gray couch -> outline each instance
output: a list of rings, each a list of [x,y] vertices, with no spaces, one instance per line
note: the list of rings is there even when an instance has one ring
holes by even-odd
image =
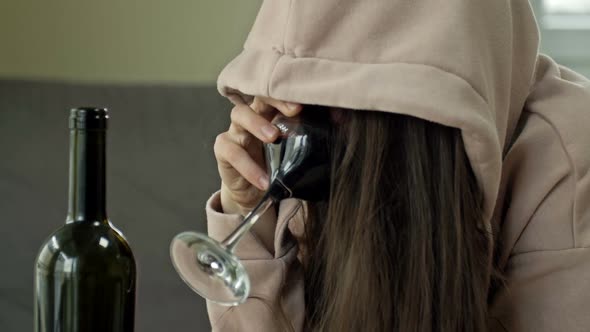
[[[206,314],[204,301],[184,284],[174,270],[169,258],[169,244],[174,235],[185,230],[205,230],[204,205],[206,200],[220,185],[212,149],[215,136],[227,127],[231,105],[219,95],[213,86],[172,86],[166,85],[138,86],[94,85],[37,81],[0,80],[0,264],[0,332],[31,331],[33,326],[33,263],[39,247],[46,237],[64,222],[67,208],[68,137],[67,118],[69,109],[78,106],[107,106],[111,113],[108,146],[108,209],[111,219],[127,236],[135,253],[138,266],[138,279],[136,319],[136,331],[209,331],[210,327]]]

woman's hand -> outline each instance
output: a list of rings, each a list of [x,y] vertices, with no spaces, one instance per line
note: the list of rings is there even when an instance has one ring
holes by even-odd
[[[238,213],[244,215],[253,208],[261,198],[270,183],[266,170],[262,146],[263,142],[273,142],[279,135],[278,129],[270,122],[279,112],[289,117],[297,115],[302,109],[300,104],[289,103],[269,98],[256,97],[251,105],[244,104],[235,106],[231,112],[231,124],[228,131],[222,133],[217,136],[214,147],[215,156],[217,160],[219,173],[222,179],[221,196],[222,209],[226,213]]]

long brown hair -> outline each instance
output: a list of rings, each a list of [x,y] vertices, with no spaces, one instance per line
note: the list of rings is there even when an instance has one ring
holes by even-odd
[[[459,130],[408,116],[379,112],[343,111],[346,117],[335,137],[330,200],[326,203],[308,204],[308,218],[306,225],[304,266],[305,272],[306,331],[487,331],[488,236],[482,223],[482,195],[470,166]]]

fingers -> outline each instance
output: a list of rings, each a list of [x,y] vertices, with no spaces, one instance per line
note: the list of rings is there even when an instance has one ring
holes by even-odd
[[[291,117],[295,116],[300,113],[302,109],[302,105],[297,103],[293,103],[282,101],[267,97],[255,97],[255,98],[251,106],[257,113],[266,114],[270,113],[273,109],[277,110],[286,116]]]
[[[261,147],[263,142],[274,142],[281,132],[270,122],[279,112],[288,117],[293,117],[300,113],[303,105],[262,97],[256,97],[251,105],[241,104],[235,106],[231,112],[231,124],[228,131],[218,135],[214,145],[214,150],[222,180],[231,191],[238,192],[248,192],[251,185],[263,191],[268,188],[268,176],[263,168],[264,160]]]
[[[250,183],[261,190],[266,190],[268,186],[268,177],[265,171],[257,164],[246,150],[231,138],[227,132],[225,132],[217,136],[214,146],[214,152],[220,168],[220,173],[230,173],[237,172]],[[226,183],[232,190],[238,190],[241,188],[235,188],[236,183]],[[239,179],[238,174],[233,174],[227,178]]]
[[[231,116],[231,121],[230,132],[244,140],[248,140],[245,131],[250,133],[263,142],[271,142],[275,140],[279,133],[276,127],[269,122],[275,116],[277,111],[289,117],[295,116],[300,113],[303,105],[299,104],[286,102],[266,97],[256,97],[250,106],[243,104],[237,105],[232,109]]]
[[[273,142],[279,134],[279,130],[264,117],[256,112],[247,105],[238,105],[231,110],[231,120],[230,133],[236,136],[236,140],[241,141],[242,146],[246,147],[249,142],[243,142],[248,140],[247,134],[243,132],[244,130],[250,133],[263,142]]]

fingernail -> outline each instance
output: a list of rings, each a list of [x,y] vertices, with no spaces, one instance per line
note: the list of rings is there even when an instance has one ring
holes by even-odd
[[[300,106],[298,105],[300,104],[287,102],[285,103],[288,108],[292,111],[298,110],[296,109]]]
[[[278,130],[275,126],[271,125],[267,125],[262,127],[262,132],[267,138],[272,139],[277,132]]]
[[[265,190],[267,189],[269,185],[269,181],[266,176],[261,176],[258,181],[261,188]]]

